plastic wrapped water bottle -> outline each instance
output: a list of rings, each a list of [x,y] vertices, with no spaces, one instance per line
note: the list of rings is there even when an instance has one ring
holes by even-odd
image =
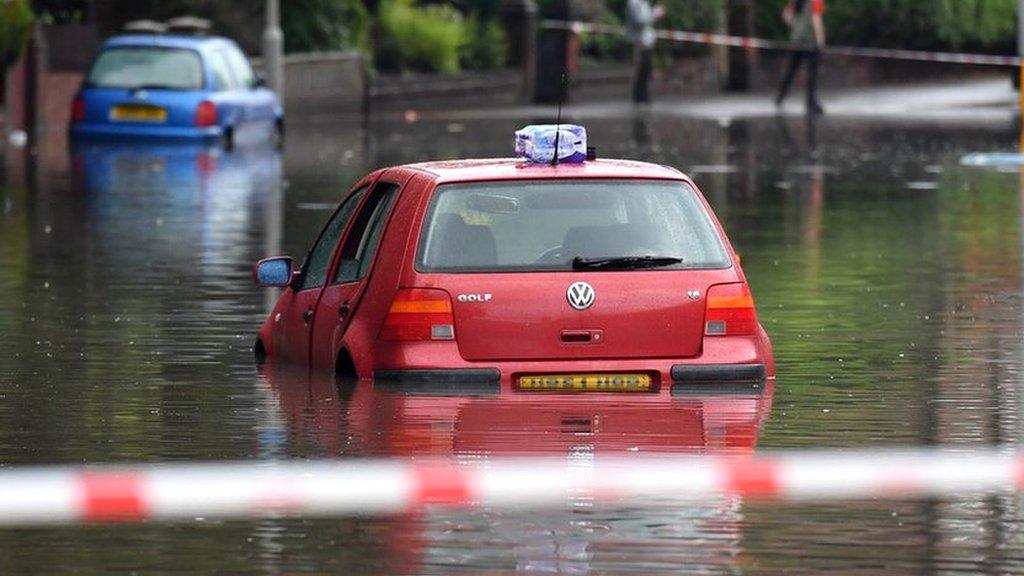
[[[580,163],[585,161],[587,156],[586,130],[581,126],[569,124],[529,125],[515,132],[515,152],[517,157],[523,158],[530,162],[541,163],[550,163],[553,157],[557,133],[559,162],[570,163]]]

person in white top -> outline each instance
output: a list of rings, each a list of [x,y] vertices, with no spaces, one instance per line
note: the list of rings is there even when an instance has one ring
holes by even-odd
[[[652,6],[648,0],[627,0],[627,23],[630,39],[634,46],[634,69],[632,89],[633,102],[640,103],[649,102],[649,83],[651,74],[653,49],[656,41],[654,22],[665,14],[664,7],[660,5]]]

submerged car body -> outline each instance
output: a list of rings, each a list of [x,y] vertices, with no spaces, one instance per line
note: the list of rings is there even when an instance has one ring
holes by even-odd
[[[719,381],[749,382],[775,377],[771,343],[759,322],[740,263],[707,203],[691,179],[674,169],[635,161],[601,160],[554,166],[499,159],[423,163],[378,170],[356,184],[330,220],[299,271],[286,256],[259,262],[253,274],[261,286],[288,286],[257,336],[256,355],[328,369],[363,379],[400,381],[497,382],[521,391],[658,391],[676,383]]]
[[[227,145],[280,138],[283,130],[283,109],[277,97],[253,72],[245,56],[234,42],[226,38],[167,34],[130,34],[107,39],[72,103],[70,133],[73,139],[116,140],[148,138],[197,142],[223,142]]]

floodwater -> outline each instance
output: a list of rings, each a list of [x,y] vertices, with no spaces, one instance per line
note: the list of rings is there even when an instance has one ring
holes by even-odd
[[[372,167],[425,159],[508,155],[513,129],[545,117],[384,113],[364,123],[294,119],[286,151],[247,149],[230,153],[182,147],[95,147],[28,162],[7,148],[0,189],[0,464],[14,465],[432,455],[465,462],[512,454],[558,455],[582,467],[599,455],[843,447],[1019,445],[1024,397],[1021,175],[1015,170],[961,167],[959,159],[968,152],[1017,149],[1016,128],[1001,121],[936,122],[827,117],[808,125],[802,117],[707,120],[663,113],[593,110],[580,115],[601,155],[660,161],[688,170],[705,190],[741,255],[778,360],[778,382],[761,393],[703,389],[683,397],[417,396],[283,370],[258,370],[249,347],[274,295],[251,286],[250,267],[262,255],[303,254],[342,191]],[[416,573],[955,574],[1024,573],[1024,512],[1018,499],[999,497],[928,501],[862,501],[824,505],[768,504],[724,498],[700,504],[645,503],[599,506],[584,500],[543,512],[439,511],[385,518],[239,521],[0,530],[0,574],[57,573]]]

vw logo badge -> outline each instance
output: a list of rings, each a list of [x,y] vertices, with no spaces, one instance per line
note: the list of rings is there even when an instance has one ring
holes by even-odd
[[[592,286],[585,282],[580,281],[570,285],[567,290],[567,300],[572,307],[577,310],[584,310],[590,307],[594,303],[596,294]]]

